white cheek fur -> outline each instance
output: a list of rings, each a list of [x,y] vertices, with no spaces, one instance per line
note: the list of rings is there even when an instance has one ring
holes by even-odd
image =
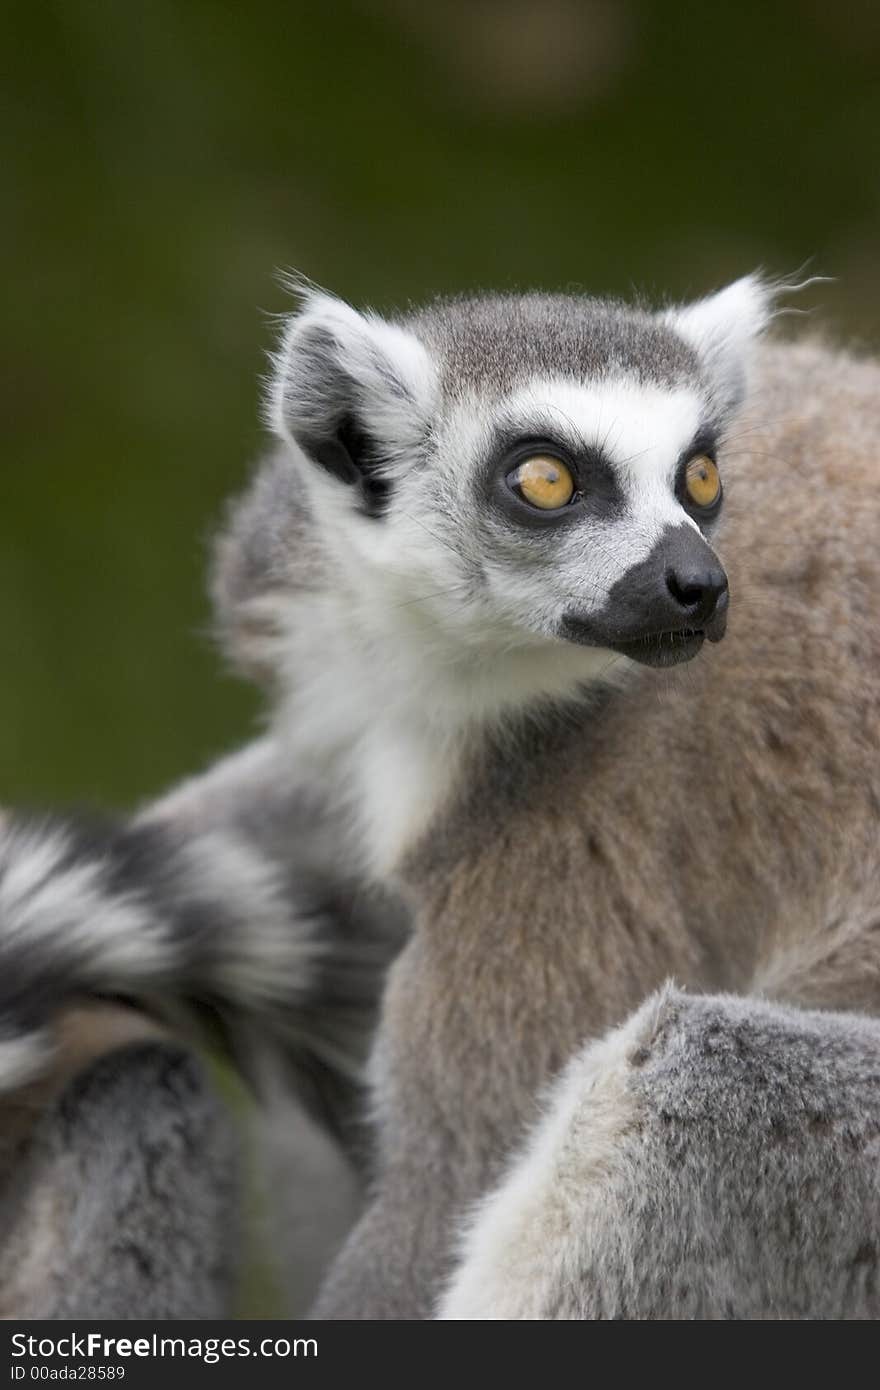
[[[611,590],[634,566],[645,560],[668,527],[686,524],[699,529],[674,496],[675,471],[680,456],[694,438],[701,423],[703,404],[697,392],[689,388],[669,389],[617,377],[587,385],[563,379],[536,379],[496,411],[495,424],[530,434],[542,428],[575,451],[599,446],[615,470],[626,501],[626,509],[617,520],[585,522],[576,534],[560,540],[552,590],[560,594],[561,607],[574,600],[583,614],[599,612],[608,601]],[[525,572],[511,576],[512,599],[529,604],[536,612],[549,609],[547,574],[534,575]]]

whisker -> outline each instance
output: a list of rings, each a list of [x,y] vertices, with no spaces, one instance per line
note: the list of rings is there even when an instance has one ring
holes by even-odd
[[[479,569],[476,563],[464,552],[459,549],[448,539],[438,534],[424,523],[421,519],[404,510],[402,514],[409,520],[418,526],[428,535],[439,544],[443,546],[466,566],[475,572]]]
[[[573,439],[581,439],[581,433],[572,419],[556,402],[550,401],[543,402],[544,406],[554,411],[566,421],[572,432]]]
[[[397,604],[392,605],[389,611],[393,611],[410,606],[459,591],[463,589],[469,589],[470,585],[469,581],[464,581],[457,584],[426,594],[421,594]]]

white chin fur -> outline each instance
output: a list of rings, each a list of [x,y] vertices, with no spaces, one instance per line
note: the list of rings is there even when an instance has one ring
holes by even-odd
[[[544,700],[572,698],[581,687],[617,676],[623,663],[607,651],[558,642],[512,650],[490,663],[481,650],[469,654],[452,636],[447,651],[434,642],[422,646],[401,638],[393,625],[382,631],[367,586],[359,598],[320,597],[310,623],[288,628],[286,698],[277,713],[277,731],[292,763],[348,813],[354,851],[367,872],[380,878],[391,874],[455,789],[470,736],[510,714]]]

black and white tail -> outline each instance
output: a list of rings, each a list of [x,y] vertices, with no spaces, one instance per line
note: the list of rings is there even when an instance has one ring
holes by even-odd
[[[394,909],[373,902],[311,852],[318,812],[292,793],[279,791],[274,753],[266,743],[228,760],[134,819],[102,824],[75,817],[0,818],[0,1094],[30,1082],[52,1063],[52,1018],[67,1004],[85,998],[125,998],[168,1013],[180,1009],[209,1010],[227,1026],[232,1020],[279,1033],[335,1069],[358,1066],[384,970],[398,935]]]

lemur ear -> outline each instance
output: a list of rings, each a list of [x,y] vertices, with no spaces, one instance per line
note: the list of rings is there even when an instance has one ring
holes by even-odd
[[[424,439],[435,397],[436,377],[435,366],[421,342],[410,332],[371,313],[362,314],[330,295],[310,290],[304,297],[303,308],[288,321],[279,351],[273,357],[274,373],[268,405],[269,424],[280,438],[296,445],[328,475],[356,489],[363,511],[378,516],[387,502],[395,474]]]
[[[712,295],[688,305],[667,310],[661,318],[692,345],[705,366],[720,407],[729,410],[740,404],[745,392],[747,363],[752,342],[767,326],[774,316],[775,299],[780,288],[756,273],[738,280]]]

